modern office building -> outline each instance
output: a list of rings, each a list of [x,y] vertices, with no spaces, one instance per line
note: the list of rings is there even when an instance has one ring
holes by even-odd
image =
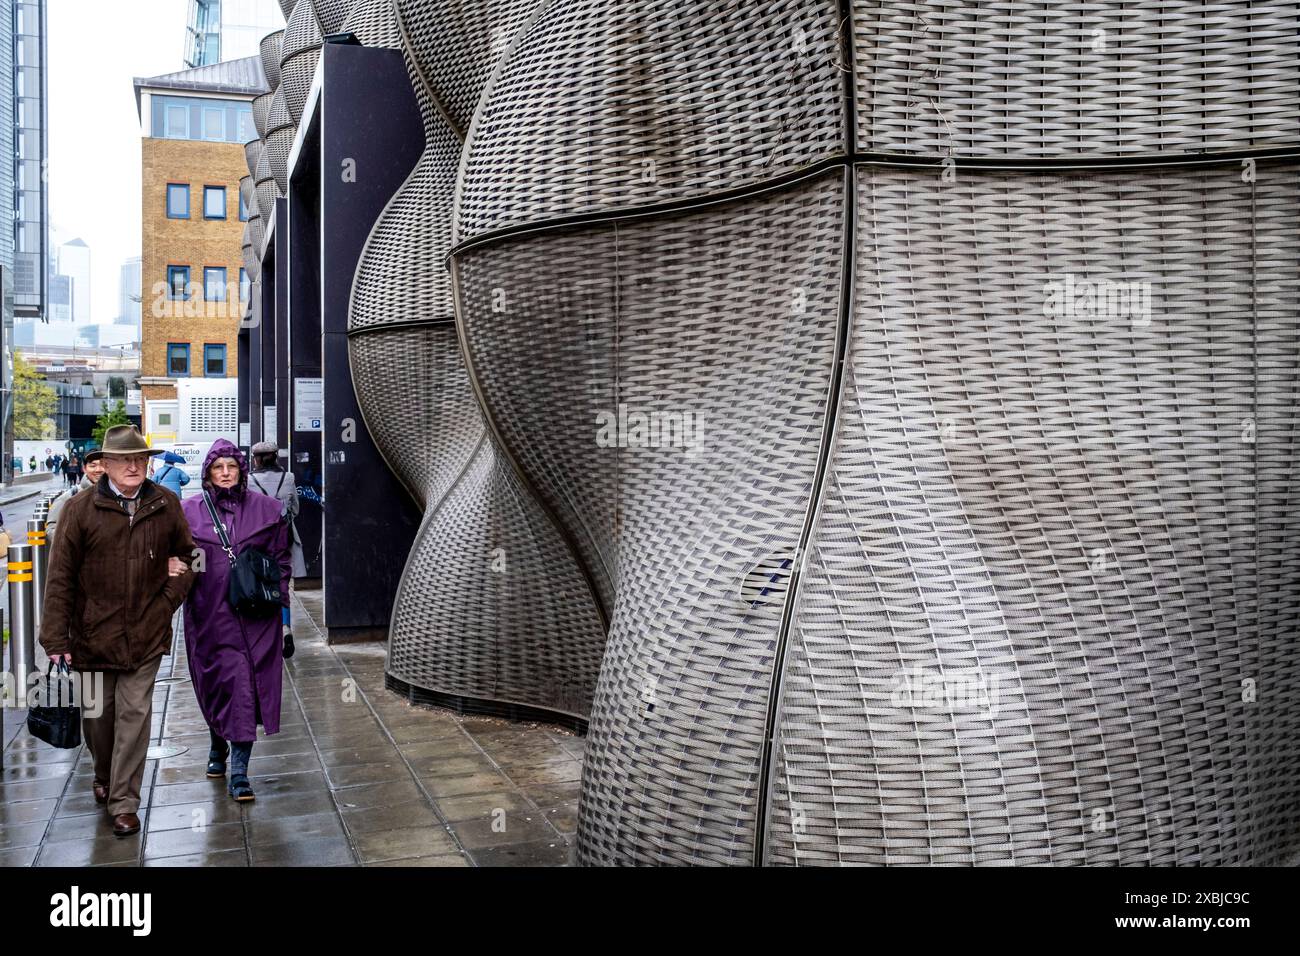
[[[0,0],[0,154],[11,159],[0,163],[0,194],[11,210],[12,226],[0,227],[0,480],[7,482],[12,478],[12,344],[15,317],[40,320],[46,316],[48,269],[48,203],[45,167],[47,152],[47,60],[45,0]]]
[[[76,238],[60,245],[58,252],[58,275],[67,278],[69,286],[71,321],[80,327],[91,323],[91,249],[83,239]]]
[[[12,131],[14,306],[16,315],[44,317],[46,303],[49,248],[48,231],[48,199],[45,165],[48,154],[46,0],[9,0],[12,16],[5,19],[12,27],[12,92],[15,105]]]
[[[134,82],[142,130],[142,242],[140,262],[141,314],[141,377],[146,431],[157,441],[175,441],[175,423],[179,421],[177,381],[193,378],[221,379],[221,386],[234,396],[236,336],[241,314],[242,266],[241,241],[248,210],[239,189],[244,170],[243,142],[256,136],[250,101],[266,89],[257,59],[232,60]],[[238,436],[232,413],[227,435]],[[201,401],[207,408],[211,396],[205,391]]]
[[[127,259],[120,268],[118,313],[114,321],[120,324],[139,327],[142,300],[141,289],[141,258],[136,256]]]
[[[263,35],[284,25],[284,16],[276,0],[188,0],[188,15],[185,40],[184,63],[188,69],[256,55]]]

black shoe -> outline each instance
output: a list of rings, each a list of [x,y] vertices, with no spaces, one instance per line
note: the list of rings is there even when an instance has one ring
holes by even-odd
[[[285,632],[283,638],[283,658],[287,660],[293,657],[295,650],[293,636],[291,632]]]
[[[226,760],[229,753],[228,744],[222,751],[214,747],[210,749],[206,775],[210,778],[217,778],[224,777],[226,772]]]
[[[255,800],[255,795],[251,787],[247,776],[243,774],[238,774],[231,777],[228,787],[229,795],[238,802],[248,802]]]

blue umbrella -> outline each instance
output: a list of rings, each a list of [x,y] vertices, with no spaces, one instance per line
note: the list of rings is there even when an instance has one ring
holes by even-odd
[[[164,463],[179,464],[186,463],[186,458],[171,451],[166,451],[163,455],[163,459]]]

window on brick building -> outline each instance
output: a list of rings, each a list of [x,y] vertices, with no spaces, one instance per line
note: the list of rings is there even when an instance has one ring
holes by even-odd
[[[167,347],[167,373],[169,377],[190,376],[190,343],[169,343]]]
[[[190,199],[189,184],[168,183],[166,195],[166,213],[168,218],[175,219],[188,219],[190,215],[189,203]]]
[[[211,220],[223,220],[227,218],[226,199],[226,189],[222,186],[204,186],[204,218]]]
[[[187,299],[190,270],[188,266],[168,265],[167,270],[168,296],[173,300],[183,300]]]
[[[226,269],[222,267],[204,267],[204,297],[206,301],[224,301],[226,297]]]
[[[239,293],[241,302],[248,302],[251,294],[251,284],[246,269],[241,266],[239,277]]]
[[[204,353],[205,375],[209,377],[224,377],[226,373],[226,344],[205,344]]]

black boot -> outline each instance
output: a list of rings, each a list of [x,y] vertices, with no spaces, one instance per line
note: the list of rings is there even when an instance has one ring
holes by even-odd
[[[253,744],[253,742],[231,742],[231,775],[228,787],[228,791],[231,797],[239,802],[246,802],[254,800],[255,796],[248,779],[247,770]]]
[[[211,745],[207,769],[207,777],[212,778],[224,777],[226,770],[226,760],[230,750],[227,742],[210,729]]]

